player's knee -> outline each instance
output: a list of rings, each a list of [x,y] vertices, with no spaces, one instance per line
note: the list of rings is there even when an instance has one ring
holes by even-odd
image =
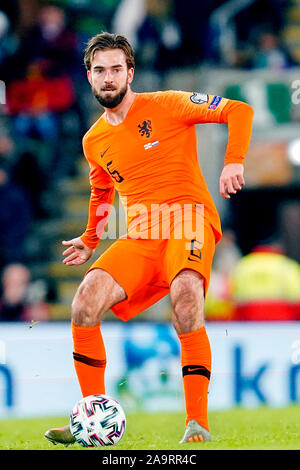
[[[174,308],[179,305],[183,308],[186,308],[195,304],[197,306],[201,300],[203,296],[203,280],[198,273],[186,270],[178,274],[173,281],[170,289],[171,301]]]
[[[98,323],[97,318],[96,312],[94,310],[91,306],[83,302],[80,302],[77,300],[72,302],[72,322],[77,326],[93,326],[97,324]]]
[[[191,316],[196,315],[199,310],[199,304],[198,299],[196,293],[193,289],[186,286],[187,287],[182,287],[175,298],[172,303],[173,311],[176,317],[184,319]]]
[[[172,322],[175,328],[178,333],[187,333],[199,328],[204,325],[204,316],[203,309],[197,298],[197,296],[193,293],[189,292],[180,299],[175,302],[172,306]]]
[[[72,303],[72,321],[75,325],[80,326],[93,326],[99,323],[100,319],[99,305],[93,301],[93,297],[87,288],[82,284],[78,289],[76,294]]]
[[[175,278],[171,286],[171,298],[173,317],[173,323],[177,325],[178,329],[181,331],[185,330],[190,331],[196,327],[201,326],[203,322],[203,311],[204,307],[203,290],[203,279],[196,273],[185,272]]]

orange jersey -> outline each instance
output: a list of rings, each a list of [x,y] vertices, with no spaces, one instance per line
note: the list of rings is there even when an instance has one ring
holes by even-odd
[[[113,203],[114,189],[118,191],[121,201],[126,205],[127,215],[132,207],[143,204],[150,212],[152,204],[196,203],[204,204],[205,216],[214,229],[218,240],[221,235],[221,226],[219,216],[199,166],[197,151],[196,130],[195,125],[203,123],[227,123],[229,137],[224,163],[242,163],[250,142],[253,111],[249,105],[217,96],[200,93],[193,93],[178,91],[158,92],[137,94],[134,101],[123,122],[116,126],[109,124],[104,113],[90,129],[83,138],[84,153],[89,163],[91,191],[88,226],[81,238],[88,247],[95,248],[99,241],[99,229],[96,233],[97,225],[101,219],[96,213],[99,203]],[[128,224],[137,216],[133,210],[133,215],[129,215]],[[102,218],[102,231],[108,218]]]

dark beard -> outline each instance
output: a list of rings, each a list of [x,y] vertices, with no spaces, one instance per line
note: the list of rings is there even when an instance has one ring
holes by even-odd
[[[95,97],[100,104],[101,105],[106,108],[112,109],[116,107],[121,103],[123,99],[126,94],[128,88],[128,84],[126,82],[126,84],[120,91],[116,96],[112,97],[108,96],[104,97],[99,95],[95,89],[92,90]]]

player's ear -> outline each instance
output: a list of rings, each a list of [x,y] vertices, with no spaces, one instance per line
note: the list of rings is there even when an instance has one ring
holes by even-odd
[[[91,75],[91,71],[89,70],[87,70],[87,78],[90,84],[92,85]]]
[[[131,84],[133,80],[134,74],[134,68],[132,67],[131,66],[128,70],[128,83]]]

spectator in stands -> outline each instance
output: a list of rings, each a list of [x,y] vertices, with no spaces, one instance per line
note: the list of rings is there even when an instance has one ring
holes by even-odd
[[[28,30],[20,42],[20,46],[14,57],[14,62],[18,64],[19,69],[7,87],[7,104],[14,121],[16,133],[24,137],[33,137],[55,143],[58,137],[58,127],[57,114],[67,111],[75,104],[75,92],[71,76],[78,66],[77,37],[75,33],[66,26],[65,13],[61,8],[54,6],[43,6],[40,11],[37,24]]]
[[[42,201],[44,192],[48,187],[48,178],[45,177],[45,170],[39,162],[37,155],[33,151],[25,150],[24,148],[20,148],[8,134],[8,129],[6,129],[6,133],[0,136],[0,157],[5,165],[7,171],[10,175],[11,182],[23,188],[23,189],[28,195],[28,196],[32,210],[32,217],[38,219],[47,215],[47,212]]]
[[[32,321],[49,320],[49,312],[47,304],[42,299],[38,297],[35,300],[30,293],[30,283],[31,275],[29,270],[25,265],[17,263],[6,266],[2,274],[0,305],[0,321]]]
[[[171,67],[175,67],[179,65],[179,58],[178,54],[181,44],[181,32],[180,27],[174,16],[173,8],[173,4],[171,0],[146,0],[146,14],[143,22],[138,29],[137,34],[138,41],[137,58],[145,68],[152,69],[162,72],[166,71]]]
[[[207,3],[212,5],[213,14],[209,19],[209,43],[206,42],[207,57],[213,59],[210,61],[229,67],[244,68],[248,69],[253,67],[252,61],[255,54],[255,43],[257,46],[257,39],[262,31],[266,29],[276,33],[276,36],[280,34],[286,22],[286,11],[290,4],[290,0],[254,0],[246,2],[240,1],[212,0]]]
[[[50,78],[45,75],[38,64],[28,66],[26,78],[14,81],[10,83],[7,89],[7,103],[9,111],[12,116],[14,124],[14,129],[17,135],[24,137],[30,137],[54,143],[57,139],[59,130],[58,125],[58,114],[70,109],[74,103],[75,97],[73,85],[71,79],[65,76]]]
[[[221,5],[226,0],[208,0],[204,1],[194,0],[189,0],[187,9],[187,3],[182,0],[173,0],[174,6],[174,16],[180,27],[181,33],[181,47],[178,56],[178,64],[184,66],[198,66],[205,62],[212,62],[214,58],[212,52],[213,44],[216,40],[216,35],[214,31],[211,32],[210,17],[214,9]]]
[[[35,154],[31,151],[22,151],[17,158],[12,168],[12,180],[26,191],[29,197],[32,210],[32,215],[36,220],[47,216],[47,212],[42,200],[44,191],[47,189],[47,180],[44,172],[41,167]]]
[[[286,22],[286,14],[287,10],[290,6],[290,0],[254,0],[246,3],[246,5],[238,10],[233,19],[234,24],[233,26],[236,32],[238,42],[255,42],[259,34],[259,30],[267,30],[276,32],[276,34],[280,34]]]
[[[65,74],[69,75],[79,66],[77,46],[77,34],[72,29],[68,27],[64,10],[58,6],[50,5],[45,5],[40,8],[33,26],[23,31],[18,50],[14,59],[17,60],[19,66],[23,64],[23,74],[31,64],[39,65],[40,69],[47,73],[47,76],[60,76]],[[22,75],[16,73],[17,77],[21,78]]]
[[[6,167],[9,168],[12,166],[15,159],[16,149],[13,141],[8,134],[7,130],[3,124],[3,134],[0,135],[0,162],[5,163]]]
[[[270,31],[262,31],[259,36],[258,43],[258,48],[254,55],[252,63],[252,67],[258,69],[262,69],[283,70],[295,64],[288,53],[280,43],[279,38],[275,34]]]
[[[16,51],[18,43],[17,38],[12,32],[10,26],[10,21],[6,13],[0,10],[0,69],[1,71],[1,66],[5,61],[7,57],[9,57]],[[1,79],[5,78],[1,74]]]
[[[3,160],[0,160],[0,244],[1,248],[0,253],[0,268],[4,265],[11,262],[20,261],[24,259],[24,242],[29,231],[32,220],[32,210],[28,195],[24,189],[13,182],[7,169],[6,164]]]
[[[258,246],[253,249],[251,253],[245,256],[238,262],[231,275],[233,298],[235,305],[235,320],[249,321],[264,320],[262,321],[275,320],[300,320],[300,267],[298,263],[285,255],[281,246],[278,242],[273,241]]]
[[[165,67],[167,69],[170,59],[172,59],[171,66],[185,66],[198,65],[205,59],[212,39],[209,35],[209,17],[214,8],[220,4],[222,0],[208,0],[204,3],[197,0],[189,0],[189,8],[186,7],[186,3],[181,0],[166,1],[162,0],[153,1],[141,0],[122,0],[117,9],[112,22],[112,31],[125,35],[133,46],[143,57],[145,64],[149,69],[155,67],[156,59],[159,64],[163,60],[167,60]],[[160,47],[167,48],[162,59],[157,58],[161,54]],[[168,37],[172,38],[169,46]],[[176,53],[172,53],[172,49],[176,49]],[[165,37],[167,41],[164,46]]]
[[[76,100],[76,94],[73,76],[81,65],[78,60],[77,35],[67,24],[65,13],[63,9],[53,5],[46,5],[41,7],[32,26],[22,29],[22,33],[19,38],[19,46],[15,54],[2,64],[1,70],[9,70],[7,77],[7,109],[11,119],[13,130],[17,138],[21,138],[24,143],[33,140],[39,145],[43,146],[44,152],[47,156],[49,175],[53,179],[65,178],[67,171],[72,171],[74,167],[74,157],[71,162],[68,152],[62,150],[61,140],[65,135],[67,118],[70,128],[70,114],[73,122],[82,124],[82,116],[81,109]],[[75,131],[72,140],[73,146],[71,150],[75,152],[79,149],[81,134]]]
[[[77,36],[75,32],[66,25],[66,18],[64,10],[56,6],[43,6],[39,15],[39,21],[36,33],[40,43],[40,51],[39,53],[41,60],[49,62],[49,75],[59,76],[65,74],[70,74],[75,71],[79,65],[77,47]]]

